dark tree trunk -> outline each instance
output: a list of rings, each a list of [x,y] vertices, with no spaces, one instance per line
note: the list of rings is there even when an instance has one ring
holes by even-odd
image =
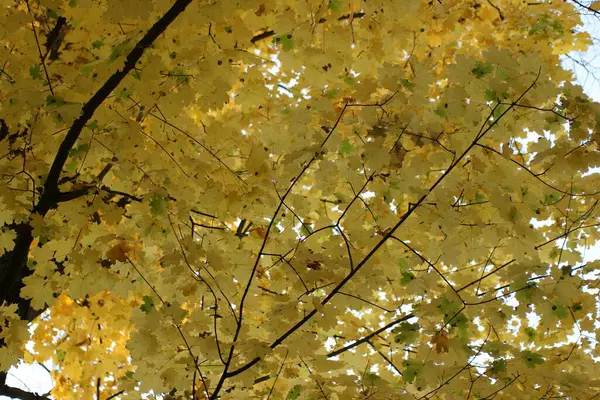
[[[89,122],[97,109],[119,85],[129,72],[134,69],[144,53],[178,16],[182,13],[192,0],[175,0],[172,6],[145,34],[127,56],[125,64],[122,69],[115,71],[108,79],[82,107],[80,116],[73,122],[60,145],[50,168],[40,197],[30,213],[43,217],[60,202],[65,202],[87,194],[86,190],[75,192],[61,193],[59,186],[60,176],[69,154],[87,123]],[[7,224],[1,228],[13,230],[16,234],[14,248],[0,256],[0,305],[18,305],[18,314],[23,320],[31,321],[44,310],[35,310],[31,308],[31,301],[21,298],[20,293],[23,286],[23,279],[33,273],[33,268],[29,268],[27,261],[31,245],[33,241],[33,227],[27,222]],[[6,372],[0,372],[0,395],[7,395],[15,398],[28,399],[45,398],[32,393],[9,387],[5,384]],[[4,120],[0,119],[0,142],[11,139],[9,129]],[[0,348],[10,344],[0,339]]]
[[[4,253],[0,258],[0,304],[17,304],[19,316],[24,320],[30,321],[42,311],[33,312],[30,309],[30,300],[21,299],[20,292],[23,285],[22,280],[32,272],[27,265],[27,260],[30,246],[33,240],[32,231],[32,227],[28,224],[24,223],[20,223],[13,228],[16,233],[15,245],[12,251]]]

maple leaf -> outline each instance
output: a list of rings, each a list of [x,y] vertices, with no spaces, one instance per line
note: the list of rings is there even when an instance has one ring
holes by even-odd
[[[140,309],[146,313],[150,312],[153,308],[154,303],[153,302],[153,298],[150,296],[144,296],[143,299],[143,303],[140,307]]]
[[[443,352],[447,353],[449,351],[448,338],[445,333],[441,332],[438,332],[431,338],[430,343],[435,345],[436,351],[439,354]]]
[[[119,262],[126,262],[128,257],[128,253],[133,249],[132,245],[125,241],[120,241],[110,248],[105,254],[106,258],[113,264],[118,261]]]

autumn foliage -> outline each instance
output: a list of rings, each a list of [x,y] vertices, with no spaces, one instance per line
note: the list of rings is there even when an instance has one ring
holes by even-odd
[[[587,47],[591,39],[579,30],[581,12],[597,14],[600,4],[577,1],[470,0],[224,0],[0,0],[0,369],[6,371],[20,361],[47,364],[54,381],[52,399],[183,399],[590,399],[600,394],[597,298],[600,263],[584,258],[585,249],[600,240],[600,175],[589,170],[600,164],[600,104],[591,101],[561,64],[560,55]],[[4,384],[6,372],[0,374],[0,393],[33,400],[34,394]]]

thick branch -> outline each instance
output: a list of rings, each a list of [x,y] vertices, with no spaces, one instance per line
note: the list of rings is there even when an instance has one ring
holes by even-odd
[[[0,396],[6,396],[14,399],[29,400],[50,400],[50,398],[45,395],[42,395],[34,393],[17,388],[9,386],[5,384],[6,376],[6,372],[0,372]]]
[[[37,204],[32,211],[43,217],[60,200],[59,181],[62,170],[70,152],[88,121],[93,117],[94,113],[133,68],[140,59],[144,52],[165,30],[186,7],[193,0],[176,0],[172,7],[153,25],[127,56],[124,67],[113,74],[82,108],[80,116],[73,122],[61,144],[52,164],[45,182],[42,194]],[[26,264],[30,246],[33,240],[32,227],[27,223],[21,223],[15,229],[17,236],[15,240],[15,246],[12,251],[3,254],[0,258],[0,305],[5,301],[9,304],[18,304],[20,317],[26,320],[32,320],[41,312],[30,310],[30,301],[20,298],[20,292],[23,278],[31,273]]]
[[[55,205],[58,192],[58,181],[63,167],[71,150],[75,144],[86,124],[92,117],[98,108],[136,65],[145,51],[167,28],[192,0],[177,0],[171,8],[164,14],[162,18],[153,25],[127,56],[124,67],[113,74],[82,108],[81,115],[74,121],[59,148],[48,174],[44,187],[44,191],[35,210],[38,214],[43,215]]]
[[[0,390],[0,395],[6,396],[14,399],[29,400],[50,400],[50,398],[44,395],[40,395],[35,393],[24,391],[24,390],[4,385]]]

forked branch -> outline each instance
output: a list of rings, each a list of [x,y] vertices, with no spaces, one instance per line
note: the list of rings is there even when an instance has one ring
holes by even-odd
[[[490,119],[493,115],[496,109],[495,107],[482,124],[477,134],[471,143],[451,164],[446,170],[410,208],[402,215],[398,221],[349,274],[336,285],[334,289],[320,302],[321,307],[327,305],[330,301],[364,266],[379,249],[414,212],[425,200],[428,196],[452,171],[489,131],[511,111],[534,86],[538,80],[541,72],[541,68],[539,68],[538,73],[535,79],[523,93],[515,100],[496,118],[490,123]],[[218,394],[223,384],[226,379],[237,375],[247,370],[260,361],[263,357],[256,357],[244,365],[234,371],[229,371],[229,362],[226,366],[216,387],[211,396],[211,399],[216,399],[220,396]],[[270,345],[270,349],[275,349],[291,335],[303,326],[317,314],[318,310],[315,308],[307,314],[278,338]],[[346,103],[342,110],[340,116],[336,122],[334,128],[340,123],[341,116],[349,105]],[[261,248],[261,253],[264,248],[264,242]],[[329,138],[332,132],[326,137]]]

